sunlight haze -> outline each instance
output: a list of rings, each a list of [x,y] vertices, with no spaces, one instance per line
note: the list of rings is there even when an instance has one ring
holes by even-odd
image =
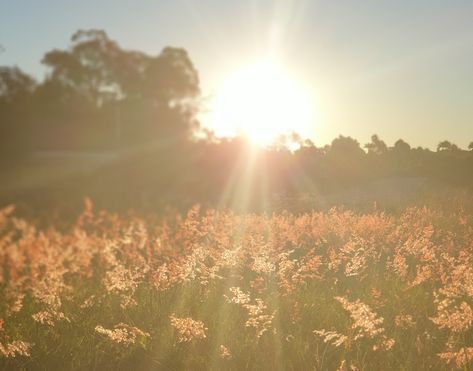
[[[314,113],[315,101],[302,86],[274,61],[270,60],[261,60],[242,68],[227,79],[217,90],[215,96],[209,101],[208,114],[202,116],[203,123],[213,130],[218,137],[242,135],[247,137],[253,142],[259,145],[269,145],[280,136],[294,133],[304,138],[310,138],[316,122]]]
[[[375,132],[389,144],[402,137],[412,145],[435,148],[439,141],[447,139],[464,148],[473,138],[473,74],[471,68],[473,61],[473,3],[469,1],[371,1],[349,2],[317,1],[172,1],[84,1],[74,4],[51,0],[36,2],[2,0],[0,4],[0,43],[4,49],[0,54],[0,64],[18,65],[41,80],[46,70],[40,63],[45,50],[67,47],[71,33],[78,29],[101,28],[126,48],[141,50],[156,55],[167,45],[185,47],[199,73],[204,97],[214,97],[225,82],[245,66],[270,53],[276,55],[290,75],[302,80],[317,101],[317,120],[312,123],[309,136],[318,145],[326,144],[340,134],[349,135],[365,144]]]
[[[81,0],[0,0],[0,370],[242,370],[251,371],[310,370],[368,371],[473,370],[473,0],[338,0]]]

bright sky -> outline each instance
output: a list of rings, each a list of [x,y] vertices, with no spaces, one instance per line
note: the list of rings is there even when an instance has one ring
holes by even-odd
[[[368,142],[371,135],[376,133],[390,145],[400,137],[412,144],[434,148],[440,140],[447,139],[465,148],[473,139],[473,0],[412,0],[384,1],[282,0],[278,1],[236,0],[176,0],[170,1],[146,0],[85,0],[77,1],[55,0],[0,0],[0,43],[5,50],[0,53],[0,65],[16,65],[40,79],[45,75],[40,60],[44,53],[53,48],[66,48],[70,37],[77,29],[98,28],[105,29],[111,38],[118,41],[123,47],[158,54],[166,45],[186,47],[200,75],[204,94],[213,95],[221,83],[242,66],[272,53],[292,76],[309,87],[317,112],[311,135],[316,145],[326,144],[340,134],[352,136],[362,143]]]

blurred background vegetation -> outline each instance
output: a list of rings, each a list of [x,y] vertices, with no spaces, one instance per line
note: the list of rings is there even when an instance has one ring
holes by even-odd
[[[464,150],[447,141],[441,141],[435,151],[420,147],[414,148],[400,138],[391,148],[376,135],[364,146],[351,137],[340,136],[324,147],[319,147],[295,134],[283,137],[269,148],[254,148],[242,138],[220,139],[200,125],[198,115],[204,103],[200,94],[198,73],[186,51],[180,48],[166,47],[156,56],[122,48],[102,30],[80,30],[73,35],[69,49],[47,51],[42,61],[49,69],[46,78],[40,83],[17,67],[0,66],[0,206],[16,203],[20,213],[49,213],[53,210],[66,215],[82,208],[82,201],[85,196],[91,197],[98,206],[117,211],[132,209],[156,212],[170,206],[182,211],[197,203],[211,207],[230,207],[238,211],[269,211],[287,209],[297,212],[309,209],[326,209],[336,205],[352,206],[361,209],[376,207],[394,211],[411,204],[445,203],[448,207],[454,202],[463,208],[473,210],[471,191],[473,184],[473,142]],[[296,145],[297,150],[289,151],[287,144]]]

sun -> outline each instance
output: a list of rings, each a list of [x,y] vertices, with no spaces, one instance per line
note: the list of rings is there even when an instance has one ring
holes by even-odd
[[[241,69],[228,78],[220,87],[211,103],[207,123],[210,129],[219,137],[244,136],[257,145],[266,146],[271,144],[279,137],[286,134],[295,133],[304,138],[310,137],[313,123],[313,103],[307,91],[281,67],[273,61],[267,60],[262,60]]]

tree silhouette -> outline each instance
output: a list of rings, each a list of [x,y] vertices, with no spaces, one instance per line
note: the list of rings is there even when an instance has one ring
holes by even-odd
[[[4,102],[11,103],[24,99],[28,95],[32,93],[36,87],[36,83],[33,78],[22,71],[17,67],[0,67],[0,100]]]
[[[200,93],[198,75],[185,49],[166,47],[156,58],[136,51],[124,50],[102,30],[78,30],[71,38],[71,47],[67,50],[54,50],[46,53],[42,62],[49,67],[48,77],[40,90],[42,97],[59,103],[55,113],[41,111],[39,117],[50,116],[44,121],[76,121],[78,135],[85,136],[90,131],[88,142],[110,142],[110,138],[115,138],[118,146],[137,146],[152,142],[166,143],[189,136],[196,123],[195,117],[196,109],[193,103]],[[72,105],[83,108],[78,113]],[[44,108],[46,101],[39,106]],[[76,112],[68,116],[68,112]]]
[[[346,137],[342,135],[339,136],[332,141],[328,154],[328,155],[336,157],[349,159],[358,158],[362,157],[365,153],[360,146],[358,141],[350,137]]]
[[[109,39],[105,32],[101,30],[80,30],[71,37],[72,44],[70,50],[54,50],[47,53],[41,61],[50,68],[49,79],[70,87],[96,105],[100,106],[111,100],[115,100],[126,96],[130,89],[128,80],[142,81],[139,74],[138,70],[143,68],[141,61],[135,53],[128,53],[121,50],[117,43]]]
[[[403,140],[401,139],[400,139],[396,141],[392,150],[396,153],[401,154],[406,154],[410,152],[411,148],[411,146]]]
[[[13,153],[15,157],[25,155],[31,148],[32,96],[37,86],[34,79],[16,67],[0,67],[0,151],[3,161],[7,161],[6,153],[10,158]]]
[[[376,135],[372,135],[371,140],[371,142],[366,144],[365,145],[364,147],[368,150],[368,154],[382,155],[383,154],[387,153],[388,149],[388,148],[384,141],[380,140],[378,136]]]
[[[458,146],[446,140],[442,141],[438,144],[437,149],[438,152],[447,151],[455,151],[459,150]]]

